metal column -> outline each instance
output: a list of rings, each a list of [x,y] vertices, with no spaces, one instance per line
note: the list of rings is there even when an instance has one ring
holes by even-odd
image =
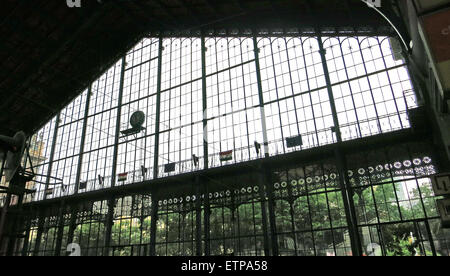
[[[88,92],[86,98],[86,102],[85,109],[83,126],[82,130],[80,146],[80,150],[78,164],[76,178],[74,190],[74,194],[77,194],[79,190],[79,185],[81,174],[82,164],[84,153],[85,142],[86,136],[87,127],[88,119],[92,89],[92,84],[88,87]]]
[[[196,229],[195,233],[196,249],[196,256],[202,256],[202,223],[201,208],[202,204],[201,191],[201,183],[200,176],[196,175],[198,176],[195,176],[195,183],[194,181],[195,186],[196,200],[195,204],[196,214]]]
[[[3,237],[3,229],[6,221],[6,217],[7,211],[10,201],[10,193],[7,193],[7,195],[5,199],[5,202],[1,210],[0,217],[0,252],[2,251]],[[0,168],[0,182],[3,177],[4,165],[5,167],[6,160],[6,156],[7,152],[5,151],[4,153],[5,157],[2,162],[2,164]]]
[[[272,246],[272,255],[274,256],[278,256],[279,254],[278,243],[278,239],[276,227],[275,210],[274,206],[273,189],[272,183],[270,175],[270,171],[263,166],[262,169],[263,176],[262,177],[263,181],[264,181],[267,197],[269,216],[268,218],[269,220],[270,233]]]
[[[153,177],[154,179],[158,178],[158,174],[159,170],[158,168],[159,148],[160,116],[161,94],[161,85],[162,63],[162,56],[163,46],[162,44],[163,40],[161,35],[159,39],[158,66],[157,86],[156,109],[155,134],[154,158],[154,165],[153,170],[154,168]]]
[[[77,212],[78,210],[76,206],[74,205],[72,205],[70,209],[70,213],[71,215],[69,224],[68,237],[68,245],[72,243],[73,243],[74,233],[76,229],[77,225],[76,226],[77,218]]]
[[[44,195],[43,199],[45,200],[47,198],[47,194],[46,192],[48,188],[50,182],[50,178],[53,165],[54,157],[54,156],[56,145],[58,130],[60,124],[61,118],[60,120],[61,115],[61,112],[59,112],[56,118],[55,128],[54,130],[52,146],[49,161],[48,166],[47,177],[44,191]]]
[[[152,193],[151,200],[152,200],[151,205],[151,217],[150,236],[150,241],[149,256],[156,256],[156,232],[158,216],[158,193],[159,192],[155,191]]]
[[[264,237],[264,250],[266,256],[270,255],[271,250],[272,255],[278,255],[278,243],[276,233],[275,217],[273,205],[273,199],[270,188],[271,184],[267,182],[268,180],[262,163],[261,162],[258,169],[260,194],[261,200],[262,218]],[[253,41],[255,57],[255,66],[257,78],[258,91],[260,106],[264,148],[264,154],[265,158],[269,158],[269,149],[268,142],[266,121],[264,101],[263,95],[262,82],[259,59],[259,50],[257,42],[256,32],[254,29]],[[266,202],[267,200],[269,215],[267,215]],[[269,238],[269,226],[271,234]]]
[[[0,225],[0,253],[3,252],[4,248],[4,245],[6,248],[6,244],[5,242],[6,240],[4,234],[4,229],[6,224],[7,210],[8,210],[11,199],[11,195],[8,191],[6,198],[5,199],[5,203],[3,207],[1,212]]]
[[[262,170],[262,165],[258,170],[258,182],[259,192],[261,204],[262,226],[264,242],[264,252],[265,256],[270,256],[271,254],[271,242],[272,244],[268,231],[267,212],[266,204],[267,198],[265,188],[265,180],[264,173]],[[273,252],[273,247],[272,250]]]
[[[207,183],[203,183],[204,191],[204,197],[205,195],[204,202],[204,223],[203,227],[204,231],[205,247],[205,256],[210,256],[210,215],[211,213],[210,208],[210,204],[208,188]]]
[[[39,212],[38,226],[36,238],[35,247],[33,251],[33,256],[38,256],[39,251],[40,247],[41,240],[44,226],[46,217],[45,215],[45,211],[43,210]]]
[[[24,195],[16,195],[18,198],[18,203],[14,210],[15,216],[11,219],[12,221],[9,232],[9,236],[7,249],[6,254],[7,256],[11,256],[15,253],[14,252],[16,246],[17,238],[19,235],[19,231],[18,233],[17,228],[21,228],[22,227],[17,225],[23,223],[21,220],[23,204],[23,199]],[[17,185],[15,184],[10,184],[13,185]]]
[[[335,156],[337,163],[339,173],[339,177],[343,199],[349,231],[352,247],[353,255],[360,256],[362,255],[362,250],[358,227],[357,228],[356,212],[354,208],[352,187],[351,187],[348,176],[347,171],[346,159],[340,148],[342,141],[339,122],[330,79],[329,72],[326,60],[326,51],[323,46],[322,39],[318,30],[317,32],[318,36],[317,39],[325,77],[327,86],[327,90],[333,117],[333,120],[338,146],[335,151]]]
[[[64,231],[64,218],[65,204],[64,200],[62,200],[59,208],[58,219],[58,229],[56,243],[55,248],[55,252],[54,256],[60,256],[62,246],[62,242]]]
[[[116,199],[112,198],[108,200],[108,211],[106,220],[105,233],[105,241],[104,245],[103,256],[108,256],[109,249],[111,241],[112,225],[113,227],[114,219],[115,200]]]
[[[111,187],[115,187],[117,166],[118,155],[119,139],[120,135],[121,115],[122,104],[123,94],[124,79],[126,62],[126,56],[125,54],[122,58],[121,72],[120,81],[119,93],[118,98],[117,117],[116,124],[115,137],[114,146],[113,161],[112,168],[111,183]]]
[[[260,105],[260,109],[262,126],[264,149],[264,153],[265,157],[269,157],[269,150],[267,132],[265,109],[263,94],[261,73],[260,69],[259,56],[259,50],[257,42],[256,32],[254,31],[253,41],[255,56],[255,66],[257,78],[258,92],[259,99]]]
[[[207,98],[206,75],[206,54],[207,48],[205,44],[205,38],[203,34],[202,33],[201,42],[201,51],[202,73],[202,95],[203,125],[203,131],[204,129],[203,137],[204,165],[204,166],[205,171],[208,167],[208,151],[207,132],[207,118]]]
[[[201,51],[202,73],[202,94],[203,126],[204,131],[203,136],[203,145],[204,167],[205,171],[209,167],[207,133],[207,115],[207,97],[206,74],[206,53],[207,49],[205,43],[205,37],[202,32],[201,41]],[[205,256],[210,256],[210,215],[209,194],[207,185],[207,181],[203,178],[203,190],[204,198],[203,205],[204,203],[203,225],[205,244],[204,252]]]
[[[32,215],[30,211],[30,214],[27,220],[27,222],[25,226],[26,232],[24,240],[24,243],[21,251],[21,255],[23,256],[27,256],[28,251],[29,243],[31,228]]]

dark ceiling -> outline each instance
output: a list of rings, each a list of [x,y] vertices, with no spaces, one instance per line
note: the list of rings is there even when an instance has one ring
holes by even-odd
[[[0,12],[0,134],[10,135],[19,130],[24,130],[30,134],[38,129],[83,90],[135,43],[145,35],[199,35],[199,29],[210,35],[236,34],[235,30],[251,29],[264,31],[268,33],[287,29],[310,30],[318,28],[324,31],[349,30],[354,29],[377,32],[389,30],[386,22],[376,13],[359,0],[108,0],[81,0],[82,8],[68,8],[65,0],[3,0]],[[393,9],[382,7],[389,13]]]

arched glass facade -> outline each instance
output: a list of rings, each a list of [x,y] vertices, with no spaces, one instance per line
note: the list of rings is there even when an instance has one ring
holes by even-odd
[[[393,51],[389,37],[336,36],[256,37],[164,37],[143,39],[36,134],[42,157],[37,166],[42,184],[36,184],[36,193],[28,199],[36,206],[51,204],[61,198],[69,199],[68,204],[54,209],[43,207],[33,211],[27,221],[26,236],[17,248],[17,254],[44,255],[64,254],[67,243],[79,243],[83,255],[372,255],[398,255],[400,239],[414,239],[411,251],[423,255],[449,255],[449,234],[440,228],[429,177],[438,172],[431,141],[393,141],[366,147],[380,136],[403,135],[412,129],[408,111],[419,107],[405,61]],[[142,129],[131,135],[123,134],[131,128],[129,119],[136,110],[146,114]],[[61,178],[63,183],[57,186],[47,176]],[[97,198],[74,202],[70,198],[89,198],[95,193]],[[289,143],[290,138],[298,142],[293,145]],[[114,192],[111,196],[101,190]]]
[[[406,64],[392,52],[389,37],[320,37],[325,56],[321,57],[318,37],[212,37],[208,38],[146,38],[141,41],[48,124],[37,135],[41,138],[45,161],[39,165],[44,173],[63,179],[67,188],[57,186],[51,195],[45,196],[45,185],[39,185],[34,200],[57,197],[194,171],[242,162],[265,157],[254,150],[255,142],[264,145],[261,152],[273,156],[338,143],[335,131],[339,130],[344,141],[410,128],[407,110],[418,106]],[[135,135],[125,137],[120,132],[129,128],[129,120],[134,111],[143,111],[146,117],[143,130]],[[293,147],[287,147],[286,138],[300,136],[303,144]],[[232,150],[232,161],[220,162],[220,153]],[[330,86],[339,126],[335,126],[329,88]],[[126,182],[118,181],[117,175],[112,175],[114,169],[115,174],[128,173]],[[175,162],[175,171],[166,173],[165,165]],[[199,158],[199,165],[193,167],[192,154]],[[87,189],[78,189],[79,182],[87,182]],[[327,66],[330,84],[324,74],[324,62]],[[147,174],[142,175],[141,166],[147,167]],[[98,175],[106,178],[101,185],[98,180]],[[205,50],[202,62],[202,46]],[[50,157],[52,146],[55,152]],[[44,171],[50,167],[52,172]]]

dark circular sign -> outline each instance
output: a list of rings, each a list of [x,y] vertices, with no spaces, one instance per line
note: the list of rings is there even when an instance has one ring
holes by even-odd
[[[133,128],[137,128],[142,127],[145,121],[145,113],[141,111],[137,111],[133,113],[130,118],[130,123]]]

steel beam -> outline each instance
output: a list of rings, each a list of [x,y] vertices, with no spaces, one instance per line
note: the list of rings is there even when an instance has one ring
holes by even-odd
[[[79,185],[82,169],[82,165],[84,153],[85,144],[88,119],[90,105],[90,101],[92,96],[92,84],[88,87],[88,92],[86,96],[86,102],[84,115],[82,131],[81,137],[80,148],[78,164],[77,169],[75,185],[74,190],[74,194],[78,194],[79,189]],[[69,188],[68,186],[69,190],[70,192],[70,186]]]
[[[15,249],[17,245],[17,239],[19,231],[16,229],[19,228],[20,230],[20,224],[24,223],[23,222],[22,219],[23,219],[22,215],[23,213],[22,208],[23,210],[23,199],[24,195],[22,194],[17,196],[18,198],[18,203],[16,208],[15,209],[15,216],[8,220],[10,221],[9,238],[6,253],[7,256],[11,256],[15,253]]]
[[[50,156],[48,166],[47,177],[44,192],[43,198],[44,200],[47,199],[47,194],[46,192],[48,188],[50,182],[50,178],[52,171],[54,160],[54,155],[56,148],[56,144],[58,133],[59,126],[61,121],[61,112],[59,112],[56,118],[55,127],[53,135],[53,139],[52,144]]]
[[[161,84],[162,66],[163,44],[163,40],[161,35],[159,39],[158,62],[158,67],[157,84],[156,107],[155,131],[155,135],[154,158],[154,165],[153,170],[154,168],[153,177],[154,179],[158,178],[158,174],[159,172],[158,168],[159,164],[159,145],[160,123],[161,101]]]
[[[40,211],[38,217],[38,225],[36,237],[35,241],[35,246],[33,252],[33,256],[38,256],[39,254],[41,240],[46,217],[45,215],[46,211],[45,209],[44,209]]]
[[[274,216],[273,199],[271,184],[267,182],[268,180],[265,174],[264,165],[262,163],[258,164],[259,170],[259,185],[261,200],[262,218],[264,237],[264,247],[265,255],[269,257],[269,242],[271,245],[271,251],[272,255],[278,255],[278,244],[277,237],[275,234],[275,229],[276,229]],[[268,142],[267,128],[265,112],[265,108],[262,85],[262,81],[259,58],[259,49],[255,30],[253,30],[253,41],[255,57],[255,64],[257,79],[259,101],[263,136],[264,152],[265,159],[270,157]],[[267,200],[269,214],[267,217],[266,204]],[[269,237],[269,228],[270,226],[271,240]],[[269,227],[267,224],[267,220],[269,220]]]
[[[4,226],[6,222],[7,208],[8,210],[10,199],[10,193],[7,193],[4,204],[0,211],[0,252],[2,248],[3,230]],[[0,168],[0,183],[3,178],[4,166],[5,168],[7,152],[4,152],[4,157],[2,161],[2,164]]]
[[[115,202],[115,198],[110,198],[108,201],[108,210],[106,222],[105,237],[105,241],[103,251],[103,256],[108,256],[109,251],[111,243],[111,241],[112,227],[114,223],[114,214]]]
[[[77,214],[78,210],[77,205],[73,204],[70,208],[70,219],[68,233],[68,245],[72,243],[73,243],[74,235],[75,229],[76,231],[77,223],[76,225],[77,219]]]
[[[21,256],[27,256],[28,254],[28,250],[30,237],[31,227],[32,215],[30,215],[27,220],[25,227],[26,231],[25,235],[24,242],[21,252]]]
[[[156,189],[152,194],[151,197],[151,216],[150,235],[150,239],[149,256],[156,256],[156,233],[157,229],[158,213],[158,193]]]
[[[207,170],[209,165],[208,160],[208,148],[207,135],[209,134],[204,132],[208,130],[207,125],[207,95],[206,72],[206,54],[207,48],[205,44],[205,39],[204,34],[202,34],[201,41],[201,52],[202,74],[202,102],[203,118],[202,116],[203,122],[203,147],[204,165],[204,169]]]
[[[64,214],[65,204],[64,200],[61,200],[61,203],[59,207],[58,220],[58,229],[57,233],[55,249],[54,256],[60,256],[62,244],[63,237],[64,231]]]
[[[265,111],[264,99],[263,97],[262,80],[261,75],[259,57],[259,51],[256,34],[256,32],[254,29],[253,41],[255,57],[255,66],[257,78],[258,91],[258,95],[259,99],[262,128],[263,135],[264,153],[266,158],[270,157],[269,151],[266,120]]]
[[[202,221],[201,210],[202,202],[201,193],[202,195],[201,187],[202,185],[199,174],[195,178],[195,186],[196,200],[195,204],[196,218],[195,238],[196,248],[196,256],[202,256]]]
[[[357,224],[356,213],[354,206],[352,188],[350,184],[347,172],[347,165],[346,159],[341,150],[342,138],[340,130],[340,126],[333,94],[331,80],[330,80],[328,67],[326,59],[326,51],[323,46],[322,38],[319,34],[317,38],[319,48],[319,52],[321,57],[327,88],[328,95],[330,102],[337,141],[337,146],[334,151],[335,157],[339,172],[339,176],[345,211],[352,247],[353,255],[362,256],[362,247]]]
[[[204,199],[203,204],[204,202],[204,208],[203,227],[204,231],[205,247],[204,252],[205,256],[210,256],[210,214],[211,216],[210,204],[208,186],[205,179],[205,181],[203,184],[203,189]]]
[[[121,68],[120,83],[118,99],[117,115],[116,122],[115,138],[114,145],[113,161],[112,168],[111,183],[111,187],[115,186],[117,171],[118,150],[119,144],[119,138],[121,134],[120,132],[121,122],[121,112],[122,108],[123,92],[124,80],[126,61],[126,55],[124,55],[122,59]]]
[[[263,232],[264,246],[264,255],[267,256],[271,256],[271,253],[273,253],[273,247],[271,251],[271,240],[269,236],[269,231],[268,218],[266,204],[267,198],[266,183],[263,170],[261,165],[258,174],[258,182],[259,194],[260,198],[262,227]]]
[[[267,201],[269,214],[268,215],[270,231],[271,243],[272,255],[274,256],[279,256],[278,239],[275,215],[275,209],[274,205],[275,205],[273,194],[273,186],[268,168],[262,167],[262,180],[264,181],[266,194],[267,194]]]
[[[8,214],[8,210],[11,199],[11,195],[8,191],[6,198],[5,199],[5,203],[2,209],[1,208],[0,227],[0,254],[6,253],[6,246],[7,248],[6,241],[7,241],[5,233],[6,223],[6,219]]]

